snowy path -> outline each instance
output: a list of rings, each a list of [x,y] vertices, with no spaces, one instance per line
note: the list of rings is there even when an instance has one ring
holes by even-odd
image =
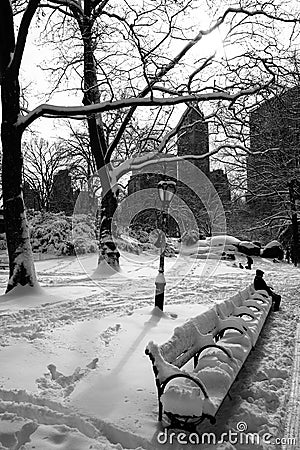
[[[113,313],[120,315],[131,313],[134,309],[153,304],[154,292],[154,280],[157,268],[151,277],[142,274],[131,279],[117,275],[106,280],[94,281],[85,274],[75,258],[66,261],[62,259],[37,262],[38,277],[41,285],[52,298],[42,302],[44,307],[40,307],[40,300],[34,308],[34,303],[23,309],[24,301],[21,302],[12,315],[11,308],[16,306],[16,302],[7,302],[0,304],[0,316],[5,322],[5,327],[0,329],[0,346],[8,341],[10,337],[22,337],[32,341],[38,332],[40,338],[45,331],[68,324],[93,318],[101,318]],[[186,270],[186,259],[182,259],[176,267],[167,271],[166,304],[196,303],[207,304],[219,299],[247,283],[253,275],[224,265],[229,274],[221,273],[217,279],[207,280],[200,275],[203,264],[193,262],[188,277],[182,278]],[[232,270],[240,275],[237,279],[234,274],[235,283],[232,284],[229,277]]]
[[[288,436],[295,436],[298,443],[300,442],[300,323],[298,323],[296,334],[295,354],[291,387],[290,403],[290,407],[288,413],[285,429],[285,434]],[[282,446],[284,450],[291,450],[293,447],[289,442]]]
[[[160,327],[147,319],[153,305],[154,286],[157,264],[155,259],[148,267],[129,264],[124,273],[107,280],[94,281],[89,278],[75,259],[40,261],[37,265],[41,285],[51,297],[43,295],[27,300],[25,308],[17,298],[0,304],[0,367],[0,442],[4,446],[1,430],[23,430],[19,437],[27,442],[25,450],[33,448],[27,439],[31,436],[37,450],[46,450],[56,448],[50,437],[64,439],[72,450],[112,448],[106,437],[112,442],[121,442],[124,447],[158,448],[155,438],[158,429],[156,412],[157,408],[154,379],[150,362],[143,354],[145,343],[154,338]],[[282,312],[271,316],[255,349],[232,390],[232,401],[226,400],[220,413],[217,430],[206,425],[206,429],[217,433],[236,426],[237,422],[245,420],[250,430],[271,431],[273,436],[282,436],[290,388],[296,323],[299,319],[299,270],[285,264],[274,264],[267,260],[255,261],[256,266],[264,269],[266,278],[283,296]],[[184,258],[175,265],[169,258],[167,276],[166,311],[176,311],[179,319],[160,322],[165,325],[156,337],[166,339],[177,322],[229,296],[252,281],[254,272],[234,268],[231,264],[222,262],[210,278],[205,275],[203,262]],[[64,375],[61,385],[50,379],[47,366],[53,362]],[[231,447],[227,449],[251,450],[257,447]],[[5,273],[0,278],[0,286],[5,286]],[[95,358],[99,358],[98,364],[88,367]],[[9,435],[12,440],[17,431],[11,431]],[[272,450],[274,446],[268,446],[265,450]],[[144,307],[140,314],[134,312]],[[138,368],[139,360],[144,364]],[[140,377],[135,373],[142,370]],[[17,394],[14,389],[23,390]]]

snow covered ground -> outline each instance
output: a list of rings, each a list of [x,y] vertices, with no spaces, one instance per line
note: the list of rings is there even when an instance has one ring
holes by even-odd
[[[122,272],[105,279],[93,274],[96,263],[96,255],[36,262],[41,290],[14,293],[0,297],[0,449],[74,450],[124,448],[194,448],[193,442],[186,435],[181,443],[177,440],[178,434],[166,436],[157,420],[157,403],[155,382],[150,361],[143,352],[149,340],[162,343],[172,335],[174,327],[246,286],[253,280],[254,272],[235,268],[232,262],[211,260],[207,262],[186,256],[166,259],[166,275],[167,283],[164,315],[153,314],[154,282],[157,272],[158,256],[149,254],[132,255],[122,252]],[[275,439],[294,438],[284,434],[285,423],[289,407],[296,327],[299,320],[300,270],[284,263],[276,264],[266,259],[254,258],[254,269],[259,267],[265,271],[265,278],[283,297],[281,311],[271,314],[254,349],[251,353],[230,392],[218,414],[216,426],[204,422],[198,430],[200,436],[211,432],[210,439],[221,440],[222,433],[227,433],[227,443],[202,443],[198,449],[276,449]],[[228,435],[235,432],[259,434],[260,442],[236,442]],[[0,287],[4,293],[8,273],[0,271]],[[238,262],[246,259],[240,256]]]

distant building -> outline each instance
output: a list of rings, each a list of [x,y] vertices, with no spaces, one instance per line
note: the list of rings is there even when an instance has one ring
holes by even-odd
[[[214,186],[224,206],[232,204],[231,203],[231,192],[229,183],[227,175],[222,169],[216,169],[212,171],[211,171],[209,175],[210,180]]]
[[[182,124],[182,127],[178,134],[177,152],[178,156],[191,155],[200,156],[209,153],[209,135],[208,124],[204,120],[203,114],[196,105],[195,107],[189,110]],[[209,177],[210,169],[210,161],[208,157],[205,158],[192,160],[190,161],[207,176]]]
[[[71,177],[67,168],[58,172],[58,173],[54,175],[52,191],[51,192],[49,202],[49,210],[56,213],[59,212],[65,212],[65,214],[71,216],[73,213],[76,199],[76,195],[73,191],[71,181]]]
[[[266,153],[255,155],[249,155],[247,161],[247,186],[248,192],[247,199],[254,211],[263,216],[275,212],[279,212],[288,198],[283,192],[287,190],[287,183],[293,177],[300,177],[300,87],[296,86],[275,97],[266,101],[250,114],[250,149],[254,152],[262,151]]]
[[[24,181],[23,188],[23,194],[25,206],[28,209],[33,209],[37,211],[40,211],[41,207],[40,197],[39,192],[35,189],[31,188],[28,182]]]
[[[207,154],[209,151],[209,132],[208,123],[205,122],[203,113],[197,107],[193,107],[188,113],[182,125],[182,130],[179,134],[178,143],[178,156],[191,155],[201,156]],[[231,192],[227,176],[222,169],[210,170],[210,161],[209,156],[202,159],[189,160],[208,177],[214,186],[219,196],[222,203],[230,204],[231,198]]]

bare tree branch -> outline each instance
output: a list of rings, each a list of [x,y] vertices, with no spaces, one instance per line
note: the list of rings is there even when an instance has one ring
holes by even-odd
[[[19,30],[15,49],[13,58],[9,67],[10,73],[14,76],[12,77],[17,77],[18,75],[22,59],[27,38],[28,33],[32,19],[38,7],[40,0],[29,0],[27,7],[23,15],[20,26]]]
[[[78,14],[83,15],[83,10],[79,2],[75,0],[48,0],[49,2],[60,5],[65,6],[69,8],[74,11],[76,10]]]
[[[37,107],[26,116],[19,118],[19,119],[16,125],[22,129],[24,129],[41,116],[54,117],[64,117],[83,116],[100,112],[116,110],[129,107],[148,106],[167,106],[198,101],[198,102],[222,100],[229,101],[232,105],[240,96],[252,95],[257,92],[263,87],[257,86],[252,88],[242,90],[235,94],[231,94],[224,92],[217,92],[197,94],[166,98],[135,98],[118,100],[113,102],[106,102],[84,106],[73,106],[68,107],[43,104]]]
[[[151,92],[153,86],[165,76],[169,71],[173,69],[188,52],[192,48],[205,36],[217,29],[223,24],[228,15],[243,14],[248,17],[253,16],[263,16],[273,20],[278,19],[276,15],[268,12],[264,9],[248,10],[244,8],[228,8],[215,22],[211,27],[205,30],[201,30],[193,39],[189,41],[179,53],[167,64],[160,69],[156,75],[144,89],[140,92],[139,97],[143,97]],[[132,106],[128,112],[113,141],[110,145],[107,152],[106,160],[109,160],[112,153],[116,147],[126,127],[134,113],[137,106]],[[280,20],[287,23],[294,23],[300,20],[299,18],[293,18],[282,16],[281,15]]]

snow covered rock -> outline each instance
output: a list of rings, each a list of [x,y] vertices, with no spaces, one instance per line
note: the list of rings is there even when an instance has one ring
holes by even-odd
[[[284,254],[282,246],[278,241],[274,240],[270,242],[263,248],[261,255],[262,257],[267,258],[277,258],[281,260],[283,259]]]
[[[206,239],[209,245],[214,246],[237,246],[240,242],[240,240],[232,236],[228,235],[216,235],[218,236],[213,236],[209,238]]]
[[[256,245],[252,242],[248,241],[241,241],[237,246],[238,251],[245,254],[245,255],[252,256],[260,256],[260,247]]]

